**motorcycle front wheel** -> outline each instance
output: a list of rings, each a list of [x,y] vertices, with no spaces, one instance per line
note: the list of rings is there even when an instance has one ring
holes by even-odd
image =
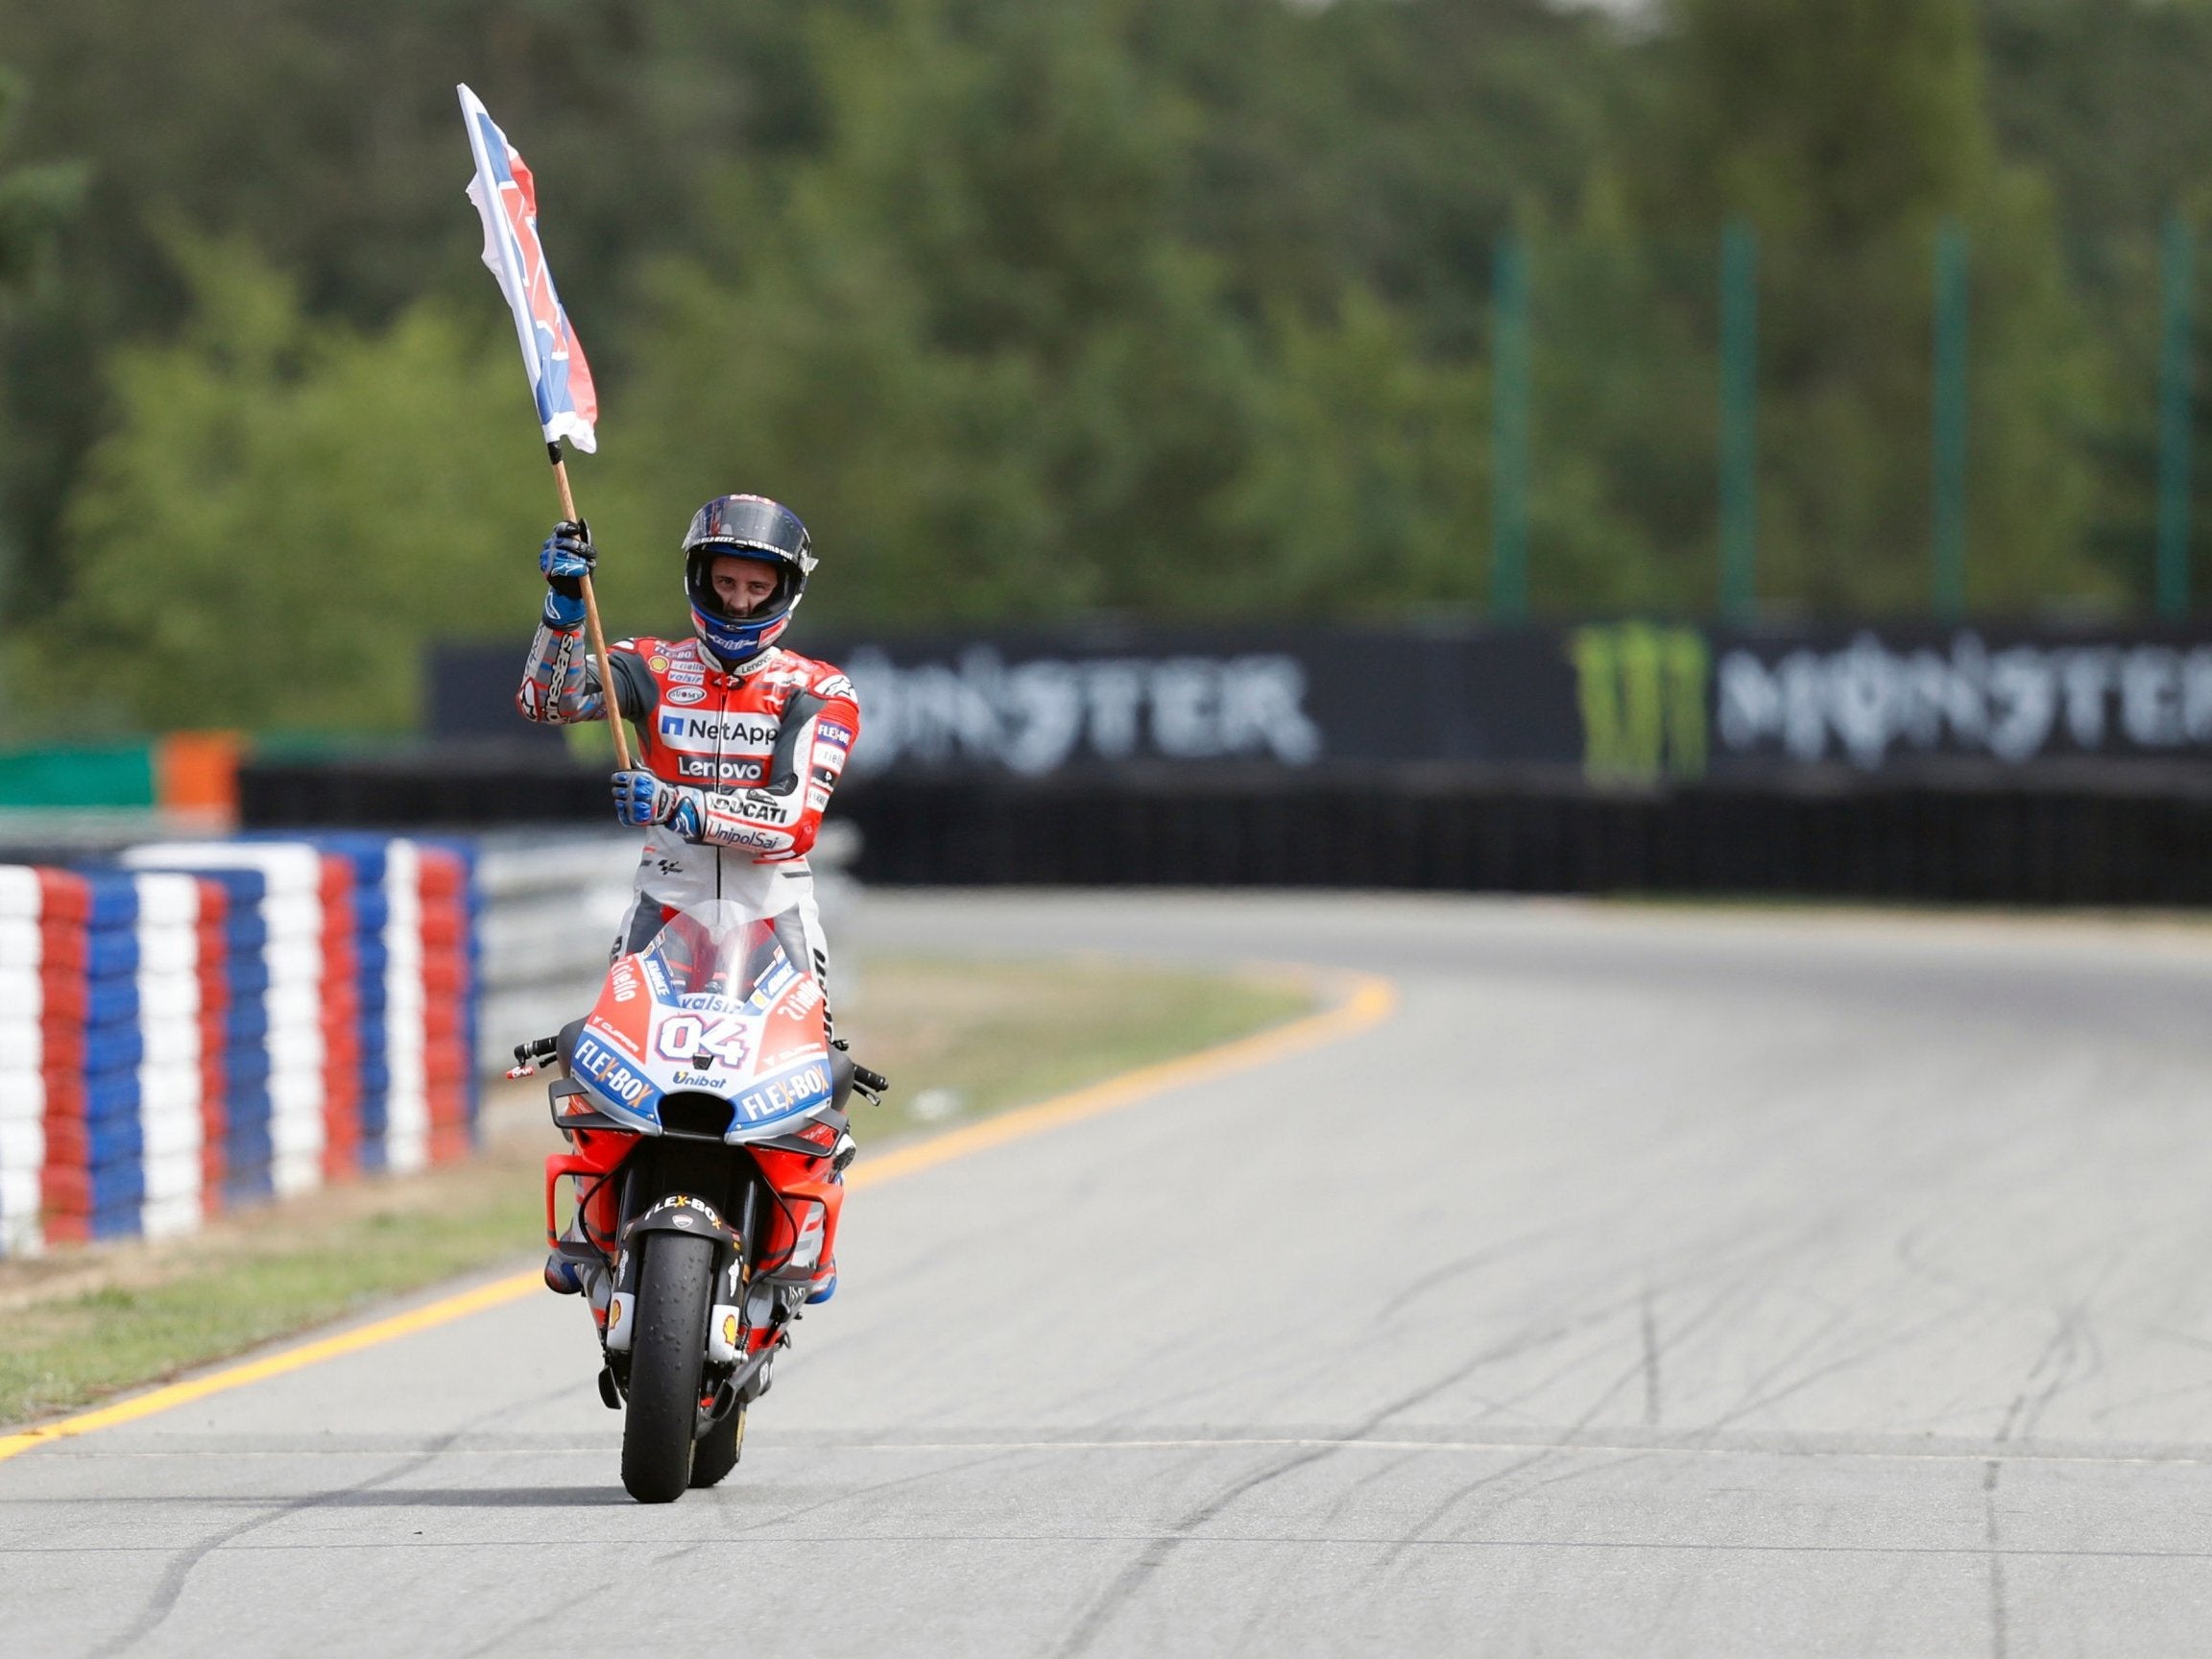
[[[712,1279],[714,1245],[712,1239],[657,1231],[647,1235],[639,1273],[621,1462],[623,1485],[636,1501],[651,1503],[671,1503],[690,1485]]]

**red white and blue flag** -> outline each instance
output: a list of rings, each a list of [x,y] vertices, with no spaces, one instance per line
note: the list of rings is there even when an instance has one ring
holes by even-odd
[[[564,438],[584,453],[595,451],[596,393],[589,367],[558,298],[538,233],[534,180],[528,167],[471,90],[464,84],[457,87],[476,169],[467,192],[482,218],[485,233],[484,261],[496,276],[512,309],[547,444]]]

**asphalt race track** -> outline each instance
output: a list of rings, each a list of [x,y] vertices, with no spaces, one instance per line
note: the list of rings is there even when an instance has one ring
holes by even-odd
[[[1403,999],[1388,1024],[1323,1049],[988,1149],[854,1194],[838,1300],[807,1317],[728,1483],[653,1510],[626,1500],[577,1307],[541,1295],[0,1463],[0,1651],[11,1655],[633,1653],[652,1643],[727,1654],[2179,1654],[2212,1642],[2212,927],[1652,910],[1397,898],[874,897],[846,931],[862,946],[1292,960],[1389,974]]]

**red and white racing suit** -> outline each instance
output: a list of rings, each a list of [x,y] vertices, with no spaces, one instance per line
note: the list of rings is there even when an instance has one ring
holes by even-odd
[[[851,681],[829,665],[775,646],[732,673],[694,639],[639,638],[619,641],[608,651],[621,714],[631,722],[639,741],[636,763],[667,783],[704,792],[701,840],[688,842],[665,825],[649,830],[635,882],[638,897],[616,942],[617,951],[639,948],[663,920],[665,909],[722,897],[736,866],[778,865],[783,879],[800,884],[795,907],[805,930],[805,966],[827,987],[829,960],[806,857],[859,729],[859,709]],[[605,700],[580,629],[563,632],[540,624],[516,701],[525,718],[561,726],[607,718]],[[769,761],[779,754],[796,770],[800,785],[786,796],[767,792]],[[800,725],[784,731],[794,712]]]
[[[860,727],[853,684],[836,668],[774,646],[732,673],[696,640],[642,637],[616,642],[608,652],[620,711],[638,735],[637,764],[668,784],[703,792],[700,840],[685,840],[665,825],[648,830],[636,878],[637,898],[614,943],[614,954],[641,949],[675,907],[755,891],[768,868],[796,890],[778,925],[793,965],[808,970],[825,992],[824,1020],[830,1029],[829,957],[806,856]],[[563,631],[540,623],[516,700],[525,718],[557,726],[605,719],[607,704],[580,628]],[[786,1161],[793,1178],[820,1179],[790,1154],[761,1153],[760,1162],[781,1190]],[[830,1276],[840,1202],[830,1200],[820,1259]],[[768,793],[771,764],[795,770],[799,785],[787,796]],[[788,926],[795,918],[801,938],[789,938]]]

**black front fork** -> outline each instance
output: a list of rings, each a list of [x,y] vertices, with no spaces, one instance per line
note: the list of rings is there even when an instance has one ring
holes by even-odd
[[[641,1140],[620,1171],[619,1239],[603,1343],[607,1371],[601,1394],[626,1395],[644,1234],[651,1231],[692,1231],[674,1222],[676,1214],[692,1213],[717,1239],[704,1376],[706,1390],[715,1401],[708,1421],[766,1390],[766,1355],[776,1345],[788,1313],[765,1284],[755,1282],[764,1177],[749,1156],[722,1145],[663,1140]],[[770,1326],[771,1338],[755,1353],[751,1333]]]

